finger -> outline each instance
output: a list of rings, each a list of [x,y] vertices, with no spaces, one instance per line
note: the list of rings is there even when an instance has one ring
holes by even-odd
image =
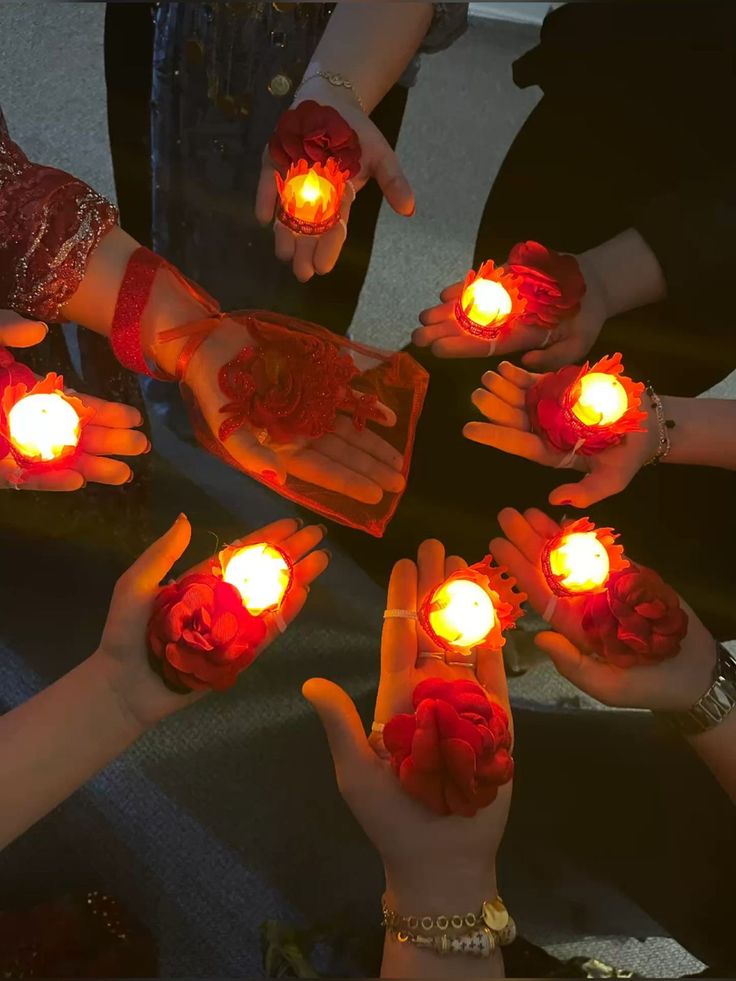
[[[191,538],[191,526],[185,514],[180,514],[174,523],[162,536],[146,549],[136,561],[124,574],[120,581],[147,592],[155,590],[163,579],[168,575],[176,561],[180,558],[188,546]]]
[[[150,448],[150,443],[145,434],[137,430],[123,429],[113,429],[91,424],[84,427],[80,436],[79,444],[80,448],[88,453],[99,456],[136,456],[146,453]]]
[[[340,414],[335,421],[335,433],[340,436],[347,442],[359,448],[395,471],[402,471],[404,462],[402,454],[381,437],[367,428],[356,430],[352,420]]]
[[[543,615],[547,609],[551,594],[539,565],[529,561],[516,546],[506,539],[499,538],[492,540],[489,547],[494,557],[500,565],[507,567],[510,573],[517,581],[520,587],[527,595],[532,606],[538,614]]]
[[[627,475],[622,471],[600,470],[586,475],[579,482],[561,485],[550,493],[549,500],[551,504],[562,506],[570,505],[579,508],[583,508],[621,492],[629,484],[633,474]]]
[[[530,428],[528,415],[525,410],[515,408],[491,392],[484,389],[476,389],[471,396],[472,402],[486,418],[493,422],[515,430],[528,432]]]
[[[503,657],[501,650],[488,647],[481,647],[476,650],[476,674],[479,682],[488,693],[502,703],[511,716],[507,683]]]
[[[488,371],[483,374],[482,381],[484,387],[510,406],[519,409],[525,409],[526,405],[526,392],[495,371]]]
[[[330,553],[323,549],[308,553],[306,557],[300,560],[295,567],[295,575],[300,585],[307,588],[313,582],[328,568],[330,561]]]
[[[380,157],[374,171],[374,176],[387,201],[394,211],[404,216],[409,217],[413,215],[416,207],[414,193],[402,169],[397,156],[386,143],[385,151]]]
[[[257,187],[255,203],[255,214],[258,222],[264,226],[270,224],[273,218],[278,194],[275,179],[275,171],[269,157],[265,153]]]
[[[525,391],[533,386],[539,376],[527,371],[514,363],[507,361],[503,361],[499,363],[497,370],[501,376],[521,390]]]
[[[498,521],[507,539],[518,548],[528,561],[535,565],[538,563],[544,543],[548,536],[539,534],[530,524],[526,517],[513,508],[505,508],[498,515]]]
[[[580,689],[605,703],[610,704],[617,689],[614,673],[610,667],[584,654],[564,636],[556,632],[544,631],[536,635],[535,644],[550,657],[558,673]]]
[[[140,411],[135,407],[121,403],[114,403],[85,394],[78,393],[71,389],[67,389],[69,393],[74,394],[85,406],[94,410],[93,422],[97,426],[119,429],[130,429],[142,425],[143,417]]]
[[[455,334],[459,333],[459,327],[454,315],[456,300],[450,300],[423,310],[419,315],[420,323],[425,327],[436,326],[444,326],[446,331],[436,336],[445,336],[445,333],[451,332]],[[435,340],[434,335],[430,339]]]
[[[133,472],[128,465],[120,461],[100,456],[96,456],[83,452],[74,460],[74,468],[83,476],[86,481],[117,486],[125,484],[133,478]]]
[[[448,320],[443,321],[429,325],[417,328],[412,332],[411,339],[412,343],[419,347],[428,347],[435,342],[445,338],[458,337],[459,333],[457,325],[454,321]]]
[[[328,434],[313,443],[315,451],[322,453],[331,460],[341,464],[354,472],[370,479],[388,492],[399,493],[405,488],[405,479],[401,473],[394,469],[389,467],[369,454],[333,434]]]
[[[455,301],[459,298],[463,291],[464,281],[461,280],[443,289],[440,294],[440,299],[442,302]]]
[[[293,232],[277,220],[274,224],[274,251],[277,258],[284,262],[291,262],[294,257],[297,239]]]
[[[331,229],[318,238],[313,257],[313,268],[317,275],[325,275],[332,271],[337,262],[347,237],[347,226],[345,218],[341,218]]]
[[[397,421],[397,415],[392,409],[383,402],[377,401],[375,407],[380,413],[379,417],[375,419],[376,424],[381,425],[387,428],[391,428],[395,426]],[[357,430],[354,424],[351,427],[353,432],[359,435],[366,430]]]
[[[304,283],[308,282],[315,274],[314,257],[318,240],[317,236],[298,235],[295,240],[294,254],[293,259],[292,266],[294,274],[298,281]]]
[[[366,767],[373,764],[373,754],[367,742],[362,723],[354,704],[350,698],[341,688],[329,681],[315,678],[306,682],[302,689],[302,693],[316,711],[324,728],[335,768],[338,784],[346,777],[359,780]]]
[[[366,504],[376,504],[382,499],[384,491],[380,485],[371,479],[355,472],[321,453],[306,448],[289,459],[288,463],[289,473],[298,478],[318,486],[341,494]]]
[[[435,341],[430,348],[435,356],[443,358],[483,358],[491,356],[491,342],[474,338],[469,336],[460,336],[456,337],[448,337]]]
[[[40,321],[29,320],[10,310],[0,310],[0,345],[22,348],[32,347],[42,342],[48,334],[48,326]]]
[[[444,580],[445,556],[445,549],[442,543],[434,539],[429,539],[420,544],[417,556],[418,578],[418,602],[420,607],[427,597]]]
[[[547,348],[530,351],[522,357],[522,362],[529,370],[547,372],[574,363],[587,353],[579,337],[574,336],[551,342]]]
[[[74,492],[85,486],[85,478],[75,470],[60,470],[38,474],[31,474],[24,478],[18,485],[18,489],[23,490],[58,492]]]
[[[417,649],[417,634],[416,621],[410,618],[398,617],[384,618],[381,645],[381,678],[403,672],[414,666]],[[417,608],[418,577],[416,564],[408,559],[403,559],[394,564],[388,585],[386,609],[415,612]],[[376,717],[386,722],[390,716],[379,715],[377,706]]]
[[[267,542],[275,545],[279,545],[297,532],[301,524],[296,518],[282,518],[253,531],[242,537],[237,539],[230,543],[230,547],[235,547],[258,543]]]
[[[448,578],[455,573],[467,568],[467,563],[461,556],[448,556],[445,561],[444,578]]]
[[[561,530],[561,526],[549,516],[537,508],[529,508],[524,513],[524,517],[528,524],[537,534],[543,542],[555,537]]]
[[[493,447],[501,451],[524,458],[532,462],[549,465],[548,453],[540,438],[533,434],[490,423],[470,422],[463,427],[463,435],[474,442]]]
[[[323,525],[308,525],[283,540],[281,546],[293,562],[297,562],[320,543],[327,533],[327,528]]]

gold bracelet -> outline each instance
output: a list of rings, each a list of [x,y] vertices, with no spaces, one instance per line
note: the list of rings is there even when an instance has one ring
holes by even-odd
[[[663,403],[661,399],[654,391],[652,386],[649,382],[646,387],[646,392],[650,400],[651,405],[655,412],[658,428],[658,443],[657,448],[651,457],[645,462],[644,466],[659,464],[669,453],[671,449],[671,440],[669,432],[675,425],[674,421],[665,418]]]
[[[386,905],[385,898],[382,904],[383,925],[399,943],[411,943],[418,947],[430,950],[441,955],[459,953],[489,958],[497,946],[507,946],[516,938],[516,927],[500,897],[494,899],[484,902],[480,911],[476,913],[432,916],[403,916]]]
[[[309,81],[315,78],[323,78],[331,85],[349,90],[355,100],[362,111],[366,112],[365,106],[363,101],[357,92],[352,81],[339,73],[324,71],[317,71],[303,78],[294,95]]]

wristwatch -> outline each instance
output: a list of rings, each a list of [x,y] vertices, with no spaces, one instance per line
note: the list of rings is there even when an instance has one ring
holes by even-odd
[[[691,736],[706,732],[721,723],[736,706],[736,658],[718,641],[715,648],[717,657],[712,684],[700,699],[687,712],[671,713],[658,713],[662,718],[677,729],[682,735]]]

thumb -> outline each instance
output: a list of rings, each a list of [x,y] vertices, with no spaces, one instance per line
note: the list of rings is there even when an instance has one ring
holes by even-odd
[[[375,167],[374,176],[381,189],[384,196],[393,210],[399,214],[410,217],[414,214],[416,207],[414,193],[393,150],[386,144],[385,150]]]
[[[565,484],[552,491],[549,496],[549,502],[554,505],[561,506],[569,505],[579,508],[584,508],[620,492],[628,485],[629,481],[621,474],[603,470],[590,473],[577,483]]]
[[[547,348],[530,351],[522,357],[522,364],[530,371],[547,371],[554,370],[573,363],[583,356],[586,352],[581,349],[580,337],[574,336],[551,343]]]
[[[135,584],[139,589],[154,590],[170,571],[172,567],[185,551],[191,539],[191,527],[187,517],[181,513],[172,526],[140,556],[125,574],[125,578]]]
[[[276,205],[277,195],[275,176],[275,170],[267,153],[264,157],[257,187],[255,203],[255,215],[258,222],[266,227],[272,221]]]
[[[23,348],[35,346],[43,341],[48,333],[48,327],[45,323],[26,319],[11,310],[0,310],[0,345]]]
[[[311,679],[304,684],[301,692],[317,712],[325,731],[338,779],[349,774],[354,775],[358,769],[373,761],[373,755],[364,732],[362,723],[354,704],[345,691],[333,683],[323,679]]]

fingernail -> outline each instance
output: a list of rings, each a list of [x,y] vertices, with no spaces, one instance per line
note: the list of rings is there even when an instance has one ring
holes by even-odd
[[[572,506],[573,503],[571,499],[567,498],[563,499],[558,502],[558,506]]]
[[[299,517],[295,517],[294,520],[298,530],[304,527],[304,519],[303,519]]]
[[[86,487],[88,482],[87,481],[87,480],[83,478],[82,481],[83,482],[79,485],[79,489],[82,489]]]
[[[331,551],[327,549],[323,549],[324,554],[327,556],[328,560],[331,560],[333,556]]]
[[[187,517],[185,513],[181,512],[177,517],[175,523],[178,523],[187,520]]]
[[[316,526],[321,530],[323,536],[326,536],[328,533],[328,527],[321,523]]]
[[[129,484],[134,480],[135,474],[132,470],[129,476],[124,483]]]
[[[147,444],[146,447],[143,452],[143,455],[150,453],[152,448],[152,444],[151,440],[147,440]]]
[[[276,482],[278,479],[278,475],[276,471],[272,470],[265,470],[260,473],[263,480]]]
[[[43,327],[44,329],[44,337],[48,335],[49,331],[49,328],[47,324],[43,322],[39,322],[39,325]]]

